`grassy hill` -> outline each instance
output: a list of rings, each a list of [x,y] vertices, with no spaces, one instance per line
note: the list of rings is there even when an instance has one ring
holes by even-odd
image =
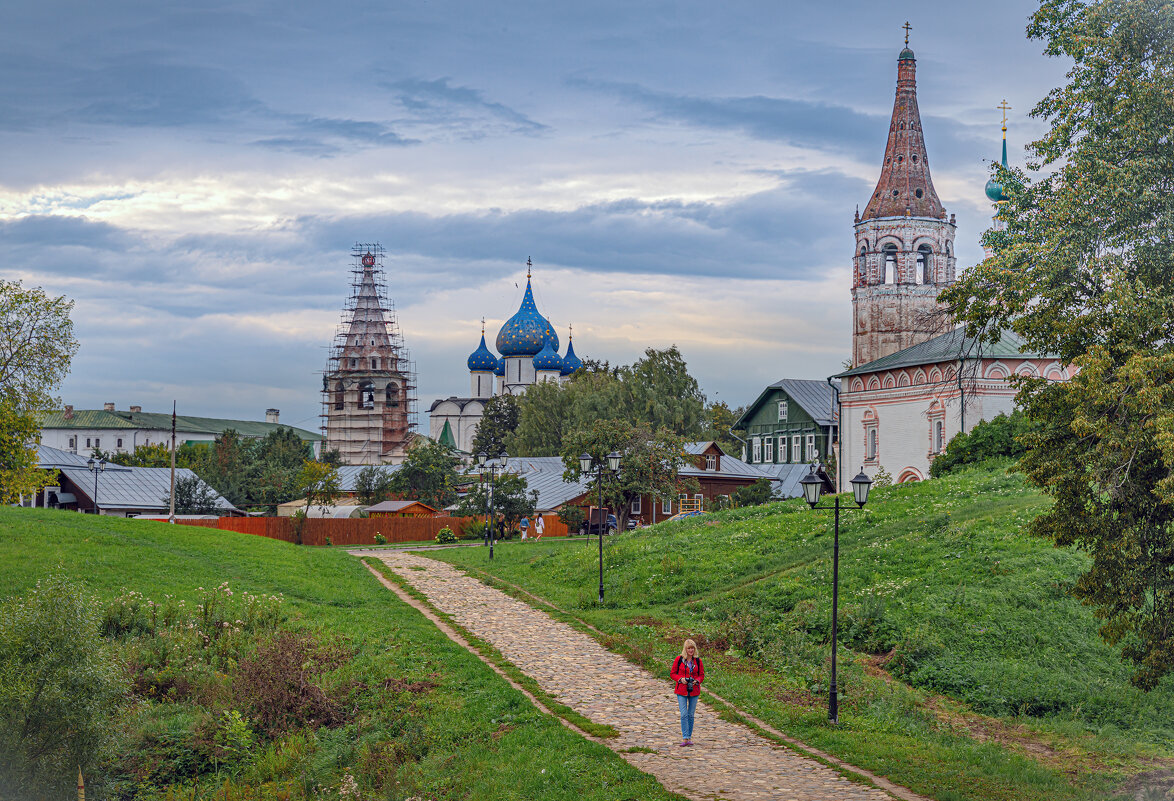
[[[710,658],[713,690],[786,731],[937,798],[1105,798],[1127,776],[1142,772],[1141,782],[1174,763],[1174,681],[1146,695],[1128,685],[1130,668],[1099,638],[1094,614],[1066,593],[1085,565],[1085,556],[1024,535],[1021,527],[1047,506],[1047,499],[1000,466],[975,469],[935,481],[874,490],[866,509],[845,511],[841,519],[841,728],[830,729],[825,719],[831,584],[832,516],[795,501],[710,515],[619,535],[605,544],[606,607],[596,606],[597,555],[595,542],[555,546],[506,543],[491,566],[480,548],[433,554],[519,585],[607,632],[616,646],[658,669],[678,651],[681,637],[694,635]]]
[[[360,562],[340,550],[303,548],[258,537],[208,529],[36,510],[0,508],[0,600],[29,593],[39,580],[55,572],[84,581],[106,621],[111,644],[133,681],[124,714],[110,725],[118,734],[102,766],[87,773],[89,799],[253,799],[454,797],[488,799],[548,799],[676,798],[603,747],[572,734],[555,720],[537,712],[523,696],[375,581]],[[257,654],[282,655],[271,646],[283,631],[310,638],[321,667],[305,676],[334,702],[331,721],[297,721],[274,734],[253,720],[236,721],[231,713],[258,691],[248,676],[274,677]],[[246,594],[284,597],[279,632],[253,635],[239,619],[202,624],[214,601],[222,613]],[[65,775],[55,798],[71,792],[77,775]],[[189,621],[166,627],[161,619],[174,612]],[[275,684],[260,685],[272,707]],[[226,624],[226,634],[216,637],[212,628]]]

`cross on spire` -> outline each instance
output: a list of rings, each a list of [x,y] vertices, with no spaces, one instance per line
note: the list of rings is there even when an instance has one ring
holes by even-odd
[[[906,23],[902,26],[905,30],[905,44],[907,48],[909,41],[909,31],[912,29],[910,24],[907,20]]]
[[[568,323],[568,341],[573,340],[573,324]]]
[[[1005,136],[1007,129],[1006,125],[1007,117],[1006,112],[1012,108],[1007,103],[1006,99],[1004,98],[999,106],[995,107],[1003,111],[1002,130]]]
[[[483,337],[485,333],[485,318],[484,315],[481,319],[481,331]]]
[[[528,257],[527,262],[527,278],[529,279],[531,276],[532,263],[530,257]]]

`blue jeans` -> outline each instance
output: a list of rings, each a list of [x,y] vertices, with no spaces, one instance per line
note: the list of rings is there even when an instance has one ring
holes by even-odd
[[[697,705],[698,696],[689,696],[677,695],[680,712],[681,722],[681,727],[683,739],[691,739],[694,721],[695,710]]]

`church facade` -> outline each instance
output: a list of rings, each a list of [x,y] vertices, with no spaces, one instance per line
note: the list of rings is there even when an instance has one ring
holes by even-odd
[[[430,437],[461,452],[471,453],[473,440],[488,400],[494,396],[504,394],[521,395],[530,387],[541,382],[564,382],[582,366],[569,335],[567,351],[563,356],[559,354],[559,339],[551,323],[539,313],[534,300],[530,272],[531,262],[527,261],[527,283],[519,309],[499,330],[495,342],[499,356],[494,354],[486,344],[484,326],[478,348],[467,358],[470,394],[466,397],[452,396],[434,401],[430,408]]]
[[[928,478],[930,464],[955,434],[971,430],[978,422],[1012,410],[1015,391],[1007,379],[1013,375],[1036,375],[1052,380],[1067,380],[1068,370],[1048,355],[1028,352],[1019,338],[1008,333],[993,345],[978,342],[949,325],[937,294],[955,280],[955,217],[947,214],[933,187],[916,97],[916,59],[908,46],[899,54],[896,94],[880,179],[862,214],[856,214],[852,302],[852,367],[833,377],[842,383],[838,401],[840,433],[837,485],[842,487],[859,469],[874,477],[883,468],[897,483]],[[987,196],[998,202],[1003,196],[988,185]]]

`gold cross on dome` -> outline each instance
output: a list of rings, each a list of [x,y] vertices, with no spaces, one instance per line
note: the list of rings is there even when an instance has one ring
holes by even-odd
[[[912,29],[910,24],[907,20],[906,23],[902,26],[905,30],[905,45],[908,46],[909,42],[909,31]]]
[[[1006,126],[1007,116],[1006,112],[1012,108],[1007,103],[1006,99],[1004,98],[999,106],[995,107],[998,109],[1001,109],[1003,113],[1003,117],[1002,121],[1003,131],[1006,131]]]

